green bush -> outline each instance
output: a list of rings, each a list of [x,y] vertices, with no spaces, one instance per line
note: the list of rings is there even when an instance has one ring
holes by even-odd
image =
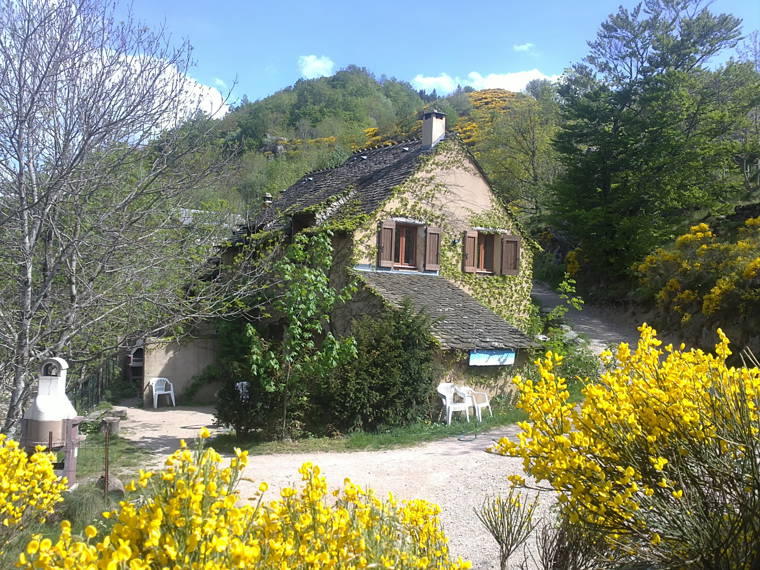
[[[556,253],[552,251],[542,251],[534,257],[534,278],[547,284],[552,287],[557,287],[563,280],[566,276],[565,264],[558,258]]]
[[[216,420],[221,424],[231,426],[239,437],[246,437],[256,432],[264,434],[274,429],[279,410],[276,394],[266,391],[258,370],[251,366],[251,340],[247,332],[251,325],[240,318],[239,320],[221,321],[218,326],[219,342],[219,350],[216,363],[206,369],[203,376],[209,381],[222,383],[217,396]],[[244,388],[238,389],[239,383],[246,383]]]
[[[760,326],[760,217],[747,219],[734,237],[717,236],[706,223],[701,223],[690,228],[689,232],[679,236],[671,246],[655,250],[635,267],[641,284],[637,294],[640,301],[653,307],[656,322],[669,330],[677,330],[683,339],[692,344],[704,346],[718,327],[724,328],[737,344],[751,344]]]
[[[327,422],[342,430],[376,430],[381,427],[401,426],[429,418],[431,413],[431,395],[435,376],[434,359],[437,344],[430,332],[431,319],[422,312],[417,312],[407,303],[399,309],[391,309],[381,318],[364,317],[355,322],[352,331],[357,343],[357,358],[344,364],[322,385],[320,406]]]

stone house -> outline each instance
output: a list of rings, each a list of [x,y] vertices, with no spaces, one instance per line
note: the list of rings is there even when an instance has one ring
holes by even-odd
[[[331,317],[334,330],[342,335],[349,332],[352,319],[365,314],[378,314],[386,306],[398,306],[406,299],[435,319],[431,330],[442,346],[441,358],[452,379],[465,380],[477,368],[479,377],[486,370],[498,376],[504,366],[514,364],[533,343],[521,330],[528,320],[532,279],[533,242],[523,236],[517,222],[492,191],[489,181],[471,154],[457,138],[446,133],[444,115],[434,110],[424,113],[421,139],[359,151],[338,167],[307,174],[273,201],[250,230],[281,230],[291,235],[310,227],[332,228],[334,253],[332,280],[340,287],[352,276],[358,278],[360,287],[354,298]]]
[[[339,287],[355,276],[361,285],[352,300],[333,314],[331,325],[338,334],[348,334],[353,319],[366,314],[379,314],[388,306],[399,306],[406,299],[433,318],[432,332],[442,346],[439,357],[448,379],[483,384],[520,362],[525,349],[534,344],[521,330],[528,320],[532,282],[533,241],[526,239],[513,216],[496,197],[484,173],[462,142],[445,132],[445,115],[434,110],[423,114],[422,139],[357,151],[340,166],[307,174],[286,190],[248,227],[242,228],[227,255],[234,255],[235,243],[244,243],[247,234],[272,231],[292,235],[311,226],[332,229],[334,254],[331,279]],[[179,396],[203,367],[213,361],[213,338],[207,337],[180,344],[147,340],[142,364],[145,384],[150,376],[171,377]],[[213,394],[211,387],[204,387],[205,395]]]

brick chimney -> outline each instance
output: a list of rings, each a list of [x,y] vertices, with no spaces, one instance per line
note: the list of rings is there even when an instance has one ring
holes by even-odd
[[[431,148],[445,137],[445,114],[435,109],[431,109],[423,112],[422,144],[424,148]]]

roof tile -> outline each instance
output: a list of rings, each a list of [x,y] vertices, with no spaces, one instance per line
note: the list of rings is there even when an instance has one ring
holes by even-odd
[[[485,349],[508,349],[527,348],[534,345],[530,338],[518,329],[479,303],[464,291],[442,277],[435,275],[379,271],[373,272],[361,271],[357,274],[378,294],[394,306],[400,306],[406,298],[418,310],[422,309],[433,319],[432,332],[440,341],[444,348],[468,350]]]
[[[353,155],[340,166],[330,169],[309,173],[287,189],[262,213],[253,225],[258,228],[277,223],[283,213],[299,211],[328,202],[332,198],[351,188],[356,189],[356,196],[360,203],[360,208],[363,213],[371,213],[390,196],[392,189],[402,183],[417,170],[420,156],[430,151],[422,148],[421,142],[417,140],[401,142],[395,145],[363,150]]]

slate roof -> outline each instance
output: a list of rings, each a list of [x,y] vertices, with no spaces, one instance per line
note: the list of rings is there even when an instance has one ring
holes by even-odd
[[[421,155],[431,153],[430,149],[423,149],[420,140],[411,140],[389,146],[359,151],[338,167],[308,174],[284,191],[254,222],[254,227],[268,227],[278,222],[282,214],[302,211],[312,206],[327,203],[349,189],[353,189],[350,199],[354,213],[372,213],[390,196],[392,189],[402,183],[416,171]],[[331,215],[335,216],[338,212],[337,208]]]
[[[432,332],[440,341],[443,348],[468,350],[483,349],[505,349],[528,348],[534,344],[528,336],[479,303],[464,291],[442,277],[433,275],[380,271],[375,272],[357,271],[358,276],[374,291],[394,306],[399,306],[407,298],[417,310],[422,309],[433,319]]]

